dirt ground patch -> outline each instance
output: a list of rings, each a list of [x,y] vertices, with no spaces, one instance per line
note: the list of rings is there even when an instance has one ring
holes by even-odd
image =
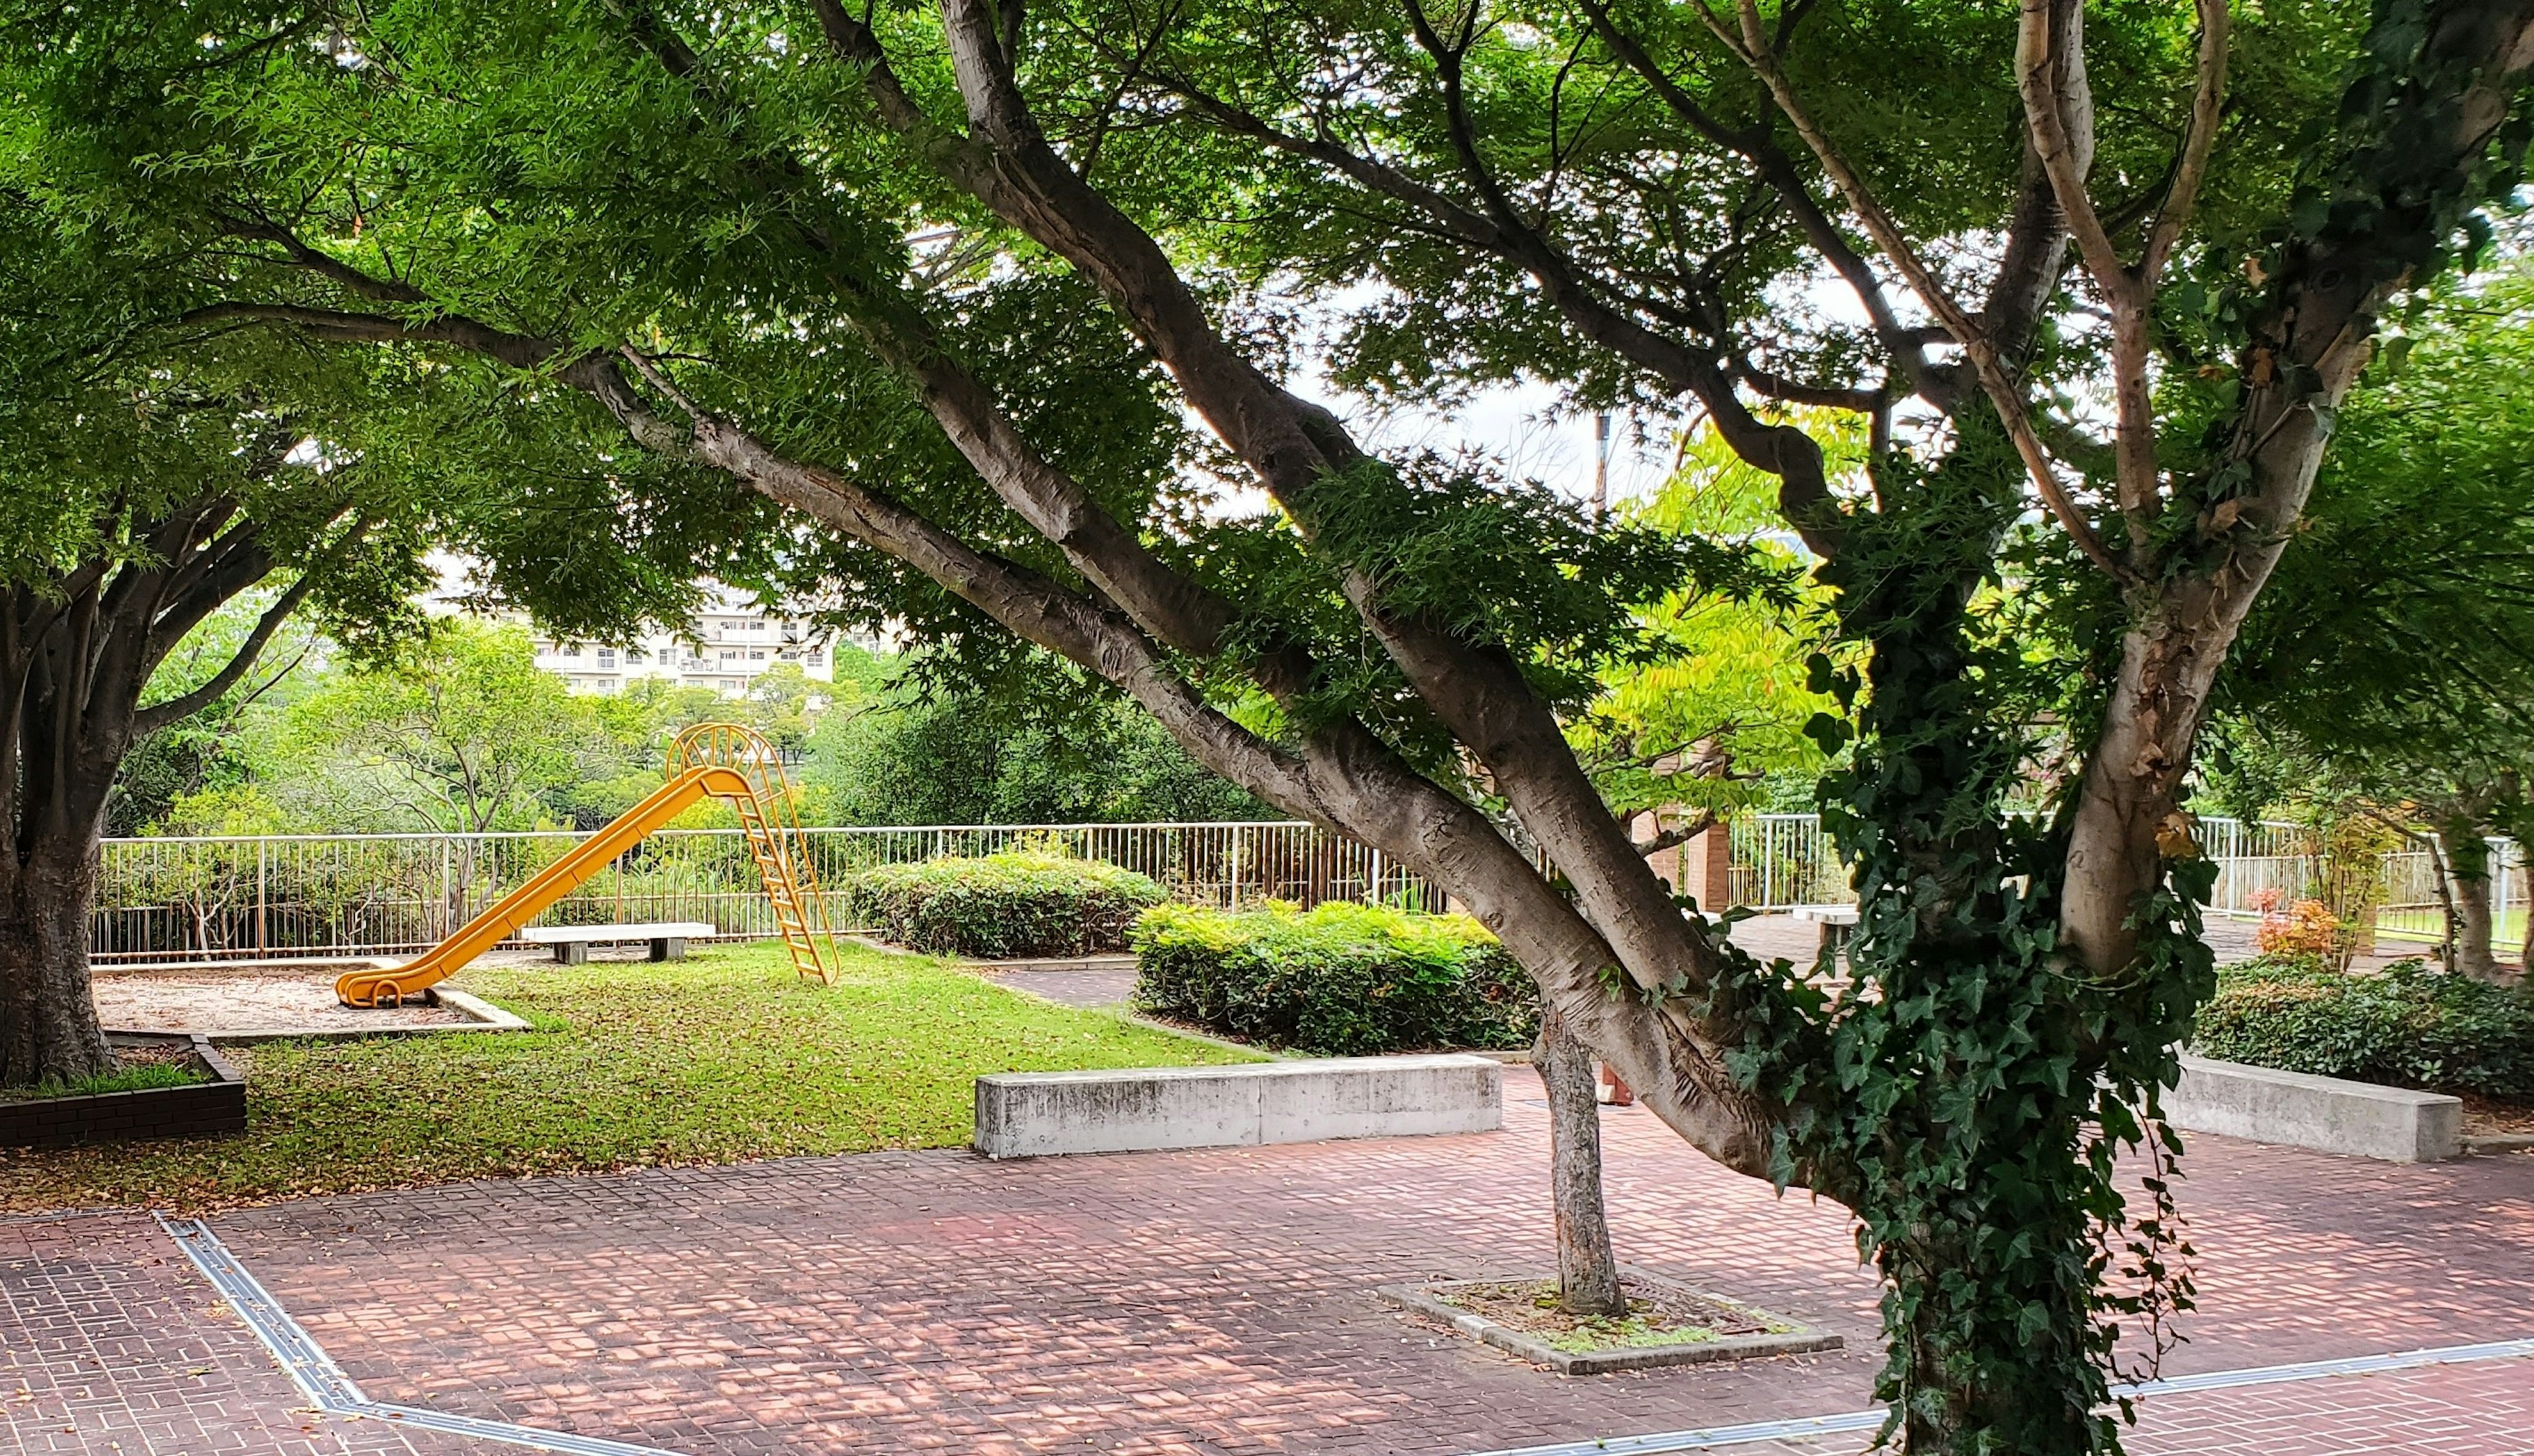
[[[411,1005],[388,1011],[345,1008],[336,999],[332,983],[344,966],[225,967],[174,972],[122,972],[96,975],[92,987],[101,1021],[112,1030],[217,1034],[283,1029],[313,1033],[464,1023],[473,1019],[454,1008]]]
[[[2534,1101],[2506,1100],[2467,1094],[2462,1099],[2465,1106],[2464,1132],[2467,1136],[2508,1135],[2534,1135]]]

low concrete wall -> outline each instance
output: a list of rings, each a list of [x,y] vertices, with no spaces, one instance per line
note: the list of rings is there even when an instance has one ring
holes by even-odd
[[[1474,1054],[1287,1061],[1237,1066],[993,1075],[976,1081],[974,1146],[992,1158],[1310,1141],[1331,1138],[1475,1133],[1501,1127],[1502,1067]]]
[[[2350,1155],[2407,1162],[2444,1160],[2461,1155],[2462,1104],[2451,1096],[2185,1056],[2180,1083],[2162,1102],[2168,1119],[2180,1129]]]

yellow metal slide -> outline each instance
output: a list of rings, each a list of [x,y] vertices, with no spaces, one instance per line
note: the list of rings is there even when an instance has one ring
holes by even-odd
[[[832,936],[778,755],[762,736],[744,726],[706,723],[684,731],[670,750],[667,784],[480,913],[431,951],[403,965],[353,970],[337,978],[336,991],[343,1005],[361,1008],[390,1007],[457,971],[533,920],[547,908],[708,794],[733,803],[798,972],[832,984]]]

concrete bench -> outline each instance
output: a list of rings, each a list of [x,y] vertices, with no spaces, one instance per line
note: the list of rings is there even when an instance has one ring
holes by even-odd
[[[649,961],[662,961],[684,960],[688,940],[717,936],[719,927],[707,922],[656,922],[627,924],[534,927],[519,930],[519,938],[531,943],[552,946],[556,961],[567,964],[585,964],[589,946],[596,943],[649,942]]]
[[[991,1158],[1279,1143],[1353,1137],[1464,1134],[1500,1128],[1502,1065],[1471,1054],[1287,1061],[1234,1066],[993,1075],[976,1079],[974,1147]]]
[[[1814,922],[1820,925],[1820,950],[1834,955],[1845,947],[1852,938],[1860,917],[1858,906],[1852,903],[1796,905],[1789,907],[1788,914],[1796,920]]]
[[[2356,1156],[2405,1162],[2445,1160],[2461,1155],[2462,1105],[2452,1096],[2185,1056],[2179,1085],[2162,1100],[2167,1117],[2178,1129]]]

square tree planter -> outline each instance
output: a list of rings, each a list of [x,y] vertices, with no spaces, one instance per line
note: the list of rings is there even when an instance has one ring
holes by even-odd
[[[246,1127],[245,1081],[241,1074],[203,1035],[112,1033],[108,1040],[116,1046],[174,1045],[188,1048],[190,1063],[209,1079],[195,1084],[0,1103],[0,1146],[46,1147],[95,1142],[215,1136],[243,1132]]]
[[[1541,1275],[1512,1275],[1501,1278],[1381,1287],[1375,1292],[1385,1302],[1452,1326],[1461,1333],[1566,1375],[1599,1373],[1724,1361],[1839,1350],[1842,1337],[1623,1264],[1620,1271],[1626,1284],[1647,1293],[1661,1290],[1733,1311],[1764,1329],[1696,1341],[1585,1350],[1563,1350],[1539,1335],[1509,1326],[1448,1302],[1455,1291],[1538,1281]]]

